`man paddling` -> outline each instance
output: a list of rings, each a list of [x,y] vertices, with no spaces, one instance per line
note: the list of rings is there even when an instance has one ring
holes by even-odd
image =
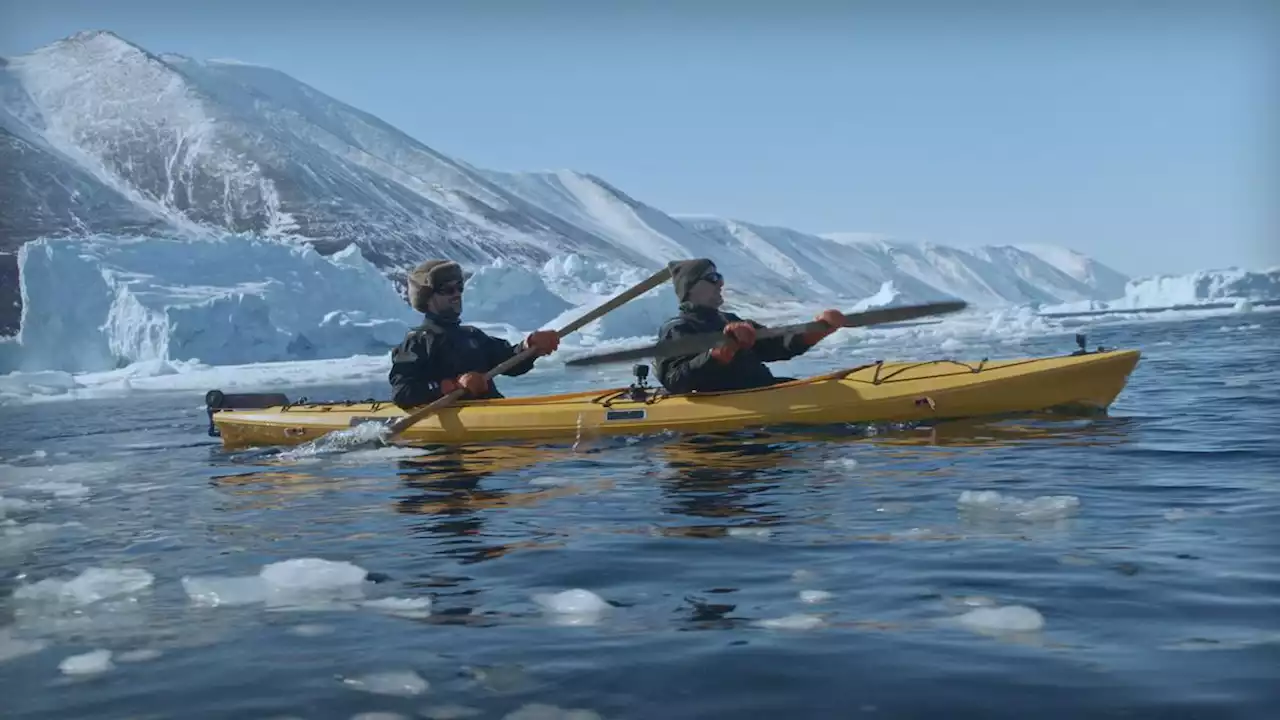
[[[730,342],[711,350],[696,354],[660,358],[656,364],[657,376],[666,390],[672,394],[750,389],[772,385],[786,380],[775,377],[766,366],[766,362],[783,361],[801,355],[844,324],[844,314],[834,309],[825,310],[816,317],[828,327],[809,334],[795,333],[756,340],[756,331],[766,326],[722,311],[724,279],[712,261],[704,258],[670,263],[673,287],[681,302],[678,316],[668,321],[659,332],[659,341],[665,341],[689,335],[720,331],[730,338]]]
[[[531,333],[518,347],[487,334],[478,328],[460,323],[464,277],[459,264],[444,260],[429,260],[416,267],[408,276],[408,296],[411,307],[424,314],[423,324],[407,333],[405,339],[392,353],[392,365],[389,374],[395,404],[405,410],[430,403],[459,388],[464,388],[471,399],[503,397],[496,387],[484,374],[526,348],[534,350],[535,356],[502,373],[509,376],[518,376],[531,371],[536,358],[554,352],[559,346],[559,335],[553,330],[541,330]]]

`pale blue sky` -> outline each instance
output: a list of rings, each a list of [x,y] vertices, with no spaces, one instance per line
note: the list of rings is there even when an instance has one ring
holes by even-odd
[[[638,199],[670,212],[708,213],[813,232],[862,231],[960,245],[1044,242],[1071,246],[1128,273],[1177,272],[1235,264],[1252,267],[1280,264],[1277,83],[1278,2],[1252,1],[1125,3],[1122,11],[1090,0],[1047,11],[1048,2],[863,3],[805,0],[771,3],[694,0],[643,3],[643,10],[617,2],[473,2],[243,2],[0,0],[0,54],[14,56],[83,29],[109,29],[150,50],[208,58],[228,57],[272,66],[389,122],[436,149],[480,166],[508,170],[569,168],[595,173]]]

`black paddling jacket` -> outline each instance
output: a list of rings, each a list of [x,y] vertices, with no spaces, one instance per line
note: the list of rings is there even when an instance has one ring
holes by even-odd
[[[490,336],[476,327],[449,322],[425,315],[423,325],[408,332],[400,345],[392,351],[392,363],[388,378],[393,391],[392,402],[404,409],[427,404],[445,395],[440,386],[442,380],[455,378],[467,372],[485,373],[523,349],[523,344],[515,346],[500,338]],[[531,358],[502,373],[509,376],[519,376],[532,370],[535,359]],[[492,382],[485,398],[503,397]]]
[[[673,394],[747,389],[767,386],[779,382],[764,363],[791,359],[806,352],[810,346],[805,343],[801,333],[792,333],[783,336],[759,339],[749,350],[739,350],[729,364],[722,364],[713,359],[708,350],[694,355],[664,357],[655,363],[657,377],[667,391]],[[659,342],[695,334],[721,332],[730,322],[743,322],[739,316],[709,308],[697,307],[684,303],[680,305],[680,315],[664,324],[659,333]],[[746,321],[758,330],[766,327],[753,321]]]

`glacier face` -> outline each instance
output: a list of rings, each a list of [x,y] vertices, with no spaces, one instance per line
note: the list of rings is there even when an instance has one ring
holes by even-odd
[[[26,243],[20,251],[24,320],[20,334],[0,347],[0,372],[52,370],[67,372],[102,371],[141,362],[188,361],[219,365],[281,360],[320,359],[384,353],[422,318],[407,306],[392,284],[353,246],[325,258],[312,247],[241,235],[199,240],[155,237],[94,236],[80,239],[40,240]]]

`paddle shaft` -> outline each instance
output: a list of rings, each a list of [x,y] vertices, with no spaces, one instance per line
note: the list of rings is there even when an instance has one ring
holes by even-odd
[[[671,339],[643,347],[570,359],[565,366],[580,366],[616,362],[653,357],[667,357],[696,354],[734,341],[721,332],[711,332]],[[967,303],[960,301],[951,301],[880,309],[843,315],[844,321],[843,327],[859,327],[904,321],[918,318],[955,312],[967,308]],[[756,340],[792,334],[805,334],[831,329],[824,321],[815,320],[806,323],[757,329]]]
[[[670,278],[670,267],[665,267],[646,279],[556,331],[561,338],[578,330],[624,304],[658,286]],[[416,423],[453,403],[466,394],[465,388],[458,388],[390,425],[390,438],[394,438]],[[537,352],[532,348],[525,348],[485,373],[486,379],[490,380],[533,357]]]

